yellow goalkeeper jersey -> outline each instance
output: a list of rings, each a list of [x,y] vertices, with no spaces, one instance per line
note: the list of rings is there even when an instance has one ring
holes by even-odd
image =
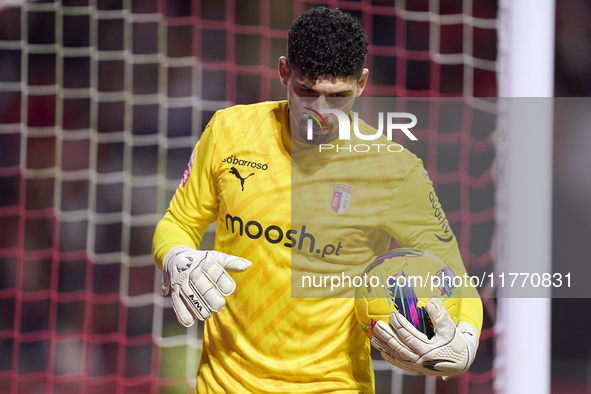
[[[405,149],[395,153],[384,150],[394,144],[384,138],[379,140],[384,149],[378,154],[354,152],[355,139],[341,143],[340,149],[318,153],[318,147],[292,143],[289,132],[289,117],[287,101],[232,107],[216,113],[207,126],[191,157],[180,184],[164,217],[157,226],[153,243],[153,255],[160,268],[165,255],[174,246],[185,244],[198,249],[203,234],[212,222],[217,222],[215,250],[249,259],[254,265],[244,273],[231,273],[237,285],[236,292],[228,297],[226,307],[206,321],[196,389],[198,393],[374,393],[374,381],[369,342],[355,319],[353,293],[331,288],[331,284],[301,280],[305,276],[316,279],[330,275],[359,273],[373,259],[387,251],[392,237],[400,246],[429,250],[444,259],[458,276],[465,272],[455,239],[420,160]],[[463,302],[461,319],[480,329],[482,321],[482,303],[476,292]],[[376,132],[360,121],[360,131]]]

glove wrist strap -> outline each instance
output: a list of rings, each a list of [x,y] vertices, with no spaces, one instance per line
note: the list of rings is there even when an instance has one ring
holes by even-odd
[[[458,323],[457,328],[462,334],[468,344],[470,355],[469,362],[468,366],[474,361],[476,353],[479,343],[479,334],[477,329],[468,323],[463,321]]]
[[[186,251],[195,250],[187,245],[179,245],[170,249],[166,255],[163,262],[162,288],[162,295],[164,296],[168,295],[169,291],[170,279],[171,277],[169,271],[169,266],[171,261],[178,255]]]
[[[166,255],[164,259],[163,267],[163,271],[164,271],[170,261],[179,254],[186,251],[193,250],[195,250],[194,249],[186,245],[179,245],[170,249],[168,253]]]

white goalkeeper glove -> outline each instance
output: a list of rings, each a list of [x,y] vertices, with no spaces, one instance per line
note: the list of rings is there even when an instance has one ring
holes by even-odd
[[[163,296],[171,295],[173,308],[180,324],[186,327],[192,326],[195,322],[195,317],[201,320],[205,320],[211,317],[212,312],[218,312],[222,310],[226,302],[224,297],[231,295],[237,286],[227,271],[242,272],[253,265],[249,260],[215,251],[204,251],[196,250],[187,246],[181,245],[171,249],[165,257],[163,266],[162,287]]]
[[[372,339],[372,344],[380,350],[384,358],[392,364],[411,373],[422,375],[435,375],[444,376],[445,381],[450,376],[459,374],[467,370],[474,360],[479,341],[477,329],[466,322],[460,322],[456,328],[446,309],[439,298],[433,297],[426,302],[425,307],[434,326],[435,335],[430,339],[424,334],[417,330],[407,319],[397,312],[393,312],[390,316],[390,322],[393,327],[382,321],[378,321],[374,328],[375,335]]]

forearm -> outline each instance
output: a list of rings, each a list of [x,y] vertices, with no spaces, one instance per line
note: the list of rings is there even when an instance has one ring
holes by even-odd
[[[464,321],[476,328],[480,334],[483,318],[483,310],[482,303],[478,291],[472,286],[462,280],[463,285],[462,289],[462,307],[459,319],[459,321]],[[464,278],[466,270],[461,258],[459,251],[456,251],[451,257],[445,260],[456,276]]]
[[[197,249],[201,243],[202,235],[210,224],[204,223],[196,227],[190,227],[176,219],[168,210],[156,227],[153,238],[152,249],[152,253],[154,260],[162,271],[163,260],[169,250],[178,245],[186,245],[192,248]]]
[[[472,298],[464,297],[462,301],[462,309],[459,320],[466,322],[476,328],[480,335],[482,326],[483,314],[483,310],[482,303],[480,298]]]

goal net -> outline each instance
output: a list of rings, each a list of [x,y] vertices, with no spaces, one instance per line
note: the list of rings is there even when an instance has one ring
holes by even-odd
[[[359,17],[371,40],[367,65],[371,71],[365,95],[411,97],[463,97],[469,104],[460,128],[442,133],[426,131],[408,148],[423,159],[458,241],[469,272],[479,273],[492,266],[491,244],[494,230],[493,142],[494,108],[484,97],[496,97],[497,2],[493,0],[378,0],[314,2],[257,0],[240,1],[168,0],[48,0],[0,4],[0,355],[0,392],[13,393],[127,393],[192,392],[200,355],[202,323],[186,330],[178,324],[169,300],[159,295],[161,273],[155,266],[150,251],[153,231],[180,181],[189,156],[204,127],[215,111],[236,104],[286,98],[276,70],[278,57],[285,54],[287,32],[293,19],[307,8],[322,5],[339,8]],[[492,379],[495,302],[484,295],[485,317],[478,356],[471,370],[446,383],[438,379],[405,375],[374,354],[377,393],[492,393]],[[213,247],[213,232],[205,234],[203,248]]]

